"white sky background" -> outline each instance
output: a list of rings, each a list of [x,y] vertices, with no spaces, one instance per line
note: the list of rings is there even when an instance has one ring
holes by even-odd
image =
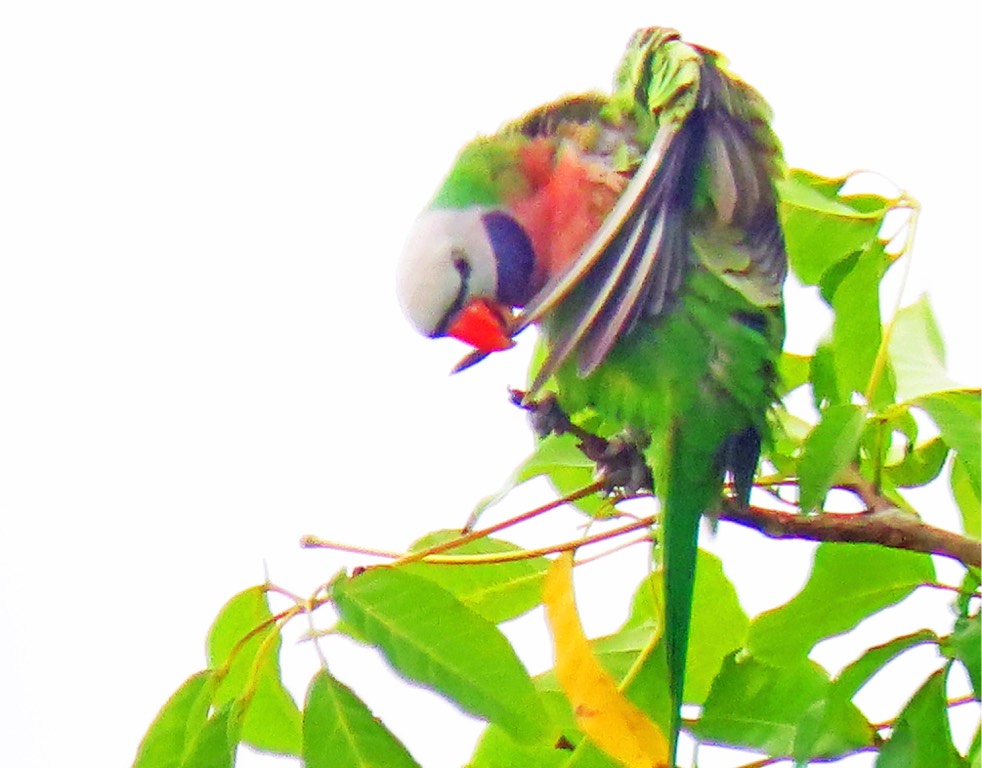
[[[638,25],[675,25],[691,41],[717,48],[772,104],[789,163],[832,175],[875,168],[912,192],[925,205],[906,300],[929,290],[947,340],[952,373],[967,384],[982,381],[978,351],[980,123],[977,50],[982,6],[976,3],[829,2],[821,4],[609,2],[595,4],[511,2],[438,4],[232,3],[6,3],[0,11],[0,726],[0,763],[22,766],[127,765],[157,708],[186,676],[203,666],[203,639],[214,614],[231,594],[265,578],[304,594],[352,559],[297,548],[302,533],[397,550],[428,530],[459,525],[476,500],[498,486],[531,445],[523,416],[505,402],[505,386],[522,383],[527,345],[453,379],[445,374],[462,352],[457,342],[418,339],[401,317],[393,292],[394,268],[406,230],[463,143],[529,108],[568,92],[606,87],[628,36]],[[333,671],[359,691],[428,767],[464,763],[478,728],[423,692],[392,684],[373,653],[326,642]],[[761,544],[760,536],[724,528],[715,542],[752,613],[788,599],[800,585],[811,547]],[[640,548],[623,566],[595,565],[578,575],[605,581],[604,593],[581,594],[591,635],[613,630],[622,620],[643,560]],[[792,345],[801,351],[824,330],[824,316],[791,305]],[[288,673],[299,694],[316,665],[312,648],[288,648]],[[526,660],[537,671],[548,664],[547,648],[535,617],[511,632],[534,635]],[[929,625],[945,626],[944,602],[935,593],[911,609]],[[558,515],[566,528],[533,527],[522,543],[538,543],[570,533],[575,517]],[[882,698],[876,711],[890,717],[910,690]],[[512,512],[546,493],[540,487],[519,498]]]

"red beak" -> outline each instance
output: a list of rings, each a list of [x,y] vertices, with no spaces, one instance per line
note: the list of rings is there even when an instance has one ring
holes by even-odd
[[[447,331],[447,335],[468,343],[482,353],[487,353],[507,349],[515,345],[509,333],[510,310],[506,307],[486,299],[477,298],[472,300],[457,313]]]

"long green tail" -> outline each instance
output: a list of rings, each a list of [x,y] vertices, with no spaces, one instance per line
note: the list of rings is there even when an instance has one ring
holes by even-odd
[[[676,425],[672,441],[662,519],[662,534],[665,595],[665,639],[671,704],[670,765],[674,765],[681,719],[696,564],[698,535],[701,515],[711,507],[721,488],[721,478],[717,457],[719,440],[715,435],[705,434],[695,424],[682,422]]]

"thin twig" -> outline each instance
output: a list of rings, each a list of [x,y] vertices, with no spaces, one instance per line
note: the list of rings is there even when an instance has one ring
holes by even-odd
[[[351,553],[387,559],[396,559],[400,557],[401,553],[371,548],[352,545],[319,538],[313,535],[305,535],[300,540],[300,546],[303,548],[318,548]]]
[[[507,552],[461,555],[428,555],[421,561],[434,565],[460,565],[497,564],[537,558],[542,556],[572,551],[641,529],[650,527],[654,523],[655,517],[638,518],[629,524],[598,534],[544,547]],[[408,561],[401,559],[390,565],[401,565]],[[639,539],[634,543],[641,543],[645,539]]]
[[[867,385],[865,392],[865,398],[867,402],[873,402],[875,394],[887,365],[890,340],[895,327],[904,292],[911,271],[914,240],[921,208],[919,203],[912,197],[902,193],[900,200],[909,206],[910,213],[907,223],[905,243],[898,257],[906,256],[904,267],[899,288],[896,296],[893,314],[883,330],[881,339]]]
[[[601,483],[594,483],[579,490],[496,524],[482,529],[474,530],[455,538],[432,546],[425,549],[400,556],[392,565],[402,565],[419,560],[428,559],[439,553],[488,536],[501,530],[508,528],[562,506],[598,492],[601,487]]]
[[[319,548],[352,553],[392,560],[391,565],[402,565],[421,560],[430,560],[433,556],[445,551],[482,538],[538,516],[561,506],[576,501],[599,491],[602,486],[598,481],[579,490],[496,524],[482,529],[471,531],[454,538],[411,553],[402,553],[354,545],[323,539],[313,535],[304,535],[299,542],[302,548]]]
[[[776,764],[789,758],[784,757],[776,757],[772,758],[766,758],[742,765],[738,768],[765,768]]]

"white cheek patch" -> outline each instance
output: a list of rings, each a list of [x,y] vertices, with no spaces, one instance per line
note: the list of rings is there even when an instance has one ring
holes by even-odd
[[[397,269],[397,294],[404,313],[417,330],[423,335],[432,336],[443,322],[444,317],[456,300],[461,288],[461,276],[453,266],[451,257],[452,241],[425,215],[419,219],[410,233]]]
[[[407,317],[420,333],[431,337],[441,331],[452,312],[474,297],[494,298],[496,286],[495,262],[491,246],[481,219],[482,209],[471,208],[458,210],[436,210],[424,212],[417,220],[408,237],[397,271],[397,290],[399,301]],[[465,270],[467,282],[454,262],[463,258],[469,266]]]

